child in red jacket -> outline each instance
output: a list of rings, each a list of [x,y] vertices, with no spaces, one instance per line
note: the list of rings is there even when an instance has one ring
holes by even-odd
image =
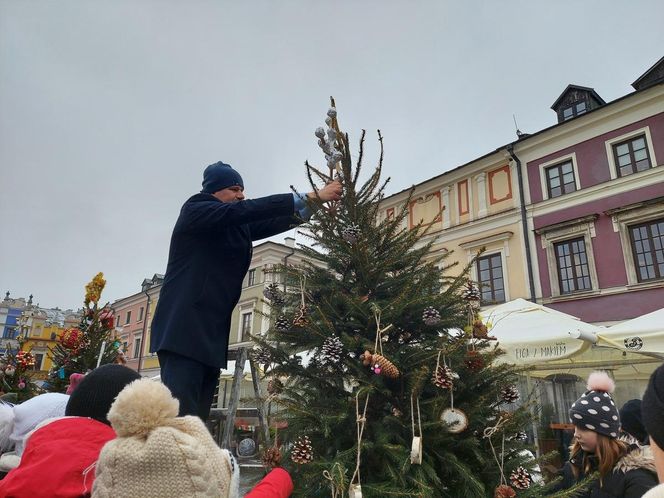
[[[131,382],[140,378],[139,374],[126,367],[112,364],[102,366],[87,374],[69,398],[65,411],[65,417],[49,420],[44,423],[26,437],[25,448],[19,466],[12,470],[0,482],[0,498],[84,498],[90,496],[94,479],[93,465],[105,443],[115,438],[115,434],[107,419],[107,414],[114,399],[123,388]]]

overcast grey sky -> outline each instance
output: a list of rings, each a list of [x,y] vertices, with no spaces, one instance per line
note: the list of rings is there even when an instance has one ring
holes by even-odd
[[[569,82],[593,87],[607,102],[632,91],[630,84],[664,54],[664,4],[661,0],[543,1],[351,0],[177,1],[155,0],[0,0],[0,291],[19,297],[33,293],[41,306],[78,307],[83,299],[83,286],[97,271],[104,271],[108,284],[103,298],[110,301],[139,292],[142,279],[165,270],[170,233],[182,202],[200,189],[202,168],[221,159],[241,171],[249,197],[287,191],[290,183],[305,189],[304,159],[323,164],[313,131],[322,124],[330,94],[336,97],[341,125],[356,140],[362,127],[368,130],[367,165],[376,159],[375,129],[380,128],[385,138],[385,173],[393,178],[388,193],[396,192],[482,155],[514,139],[513,113],[523,132],[533,132],[555,123],[555,114],[549,108]]]

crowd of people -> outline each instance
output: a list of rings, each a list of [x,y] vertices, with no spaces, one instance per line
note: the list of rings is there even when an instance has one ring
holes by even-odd
[[[0,460],[3,477],[0,481],[0,498],[80,497],[107,498],[173,498],[185,496],[229,498],[239,497],[239,465],[230,451],[218,447],[202,420],[196,416],[179,416],[179,402],[161,381],[144,378],[128,367],[109,363],[86,374],[69,394],[45,393],[13,407],[7,404],[0,406],[0,447],[4,452]],[[664,498],[664,368],[663,364],[652,375],[642,400],[629,400],[619,411],[612,396],[614,384],[606,373],[596,372],[590,376],[587,391],[572,405],[569,414],[575,430],[569,458],[562,469],[553,494],[579,484],[586,484],[576,496],[592,498]],[[284,468],[275,468],[248,494],[247,498],[287,498],[293,490],[292,478]]]
[[[3,476],[0,482],[0,498],[52,498],[56,497],[171,498],[191,497],[212,498],[239,498],[239,465],[230,451],[218,447],[202,420],[196,416],[178,416],[179,403],[161,381],[141,377],[136,371],[122,365],[108,364],[99,367],[88,373],[70,394],[45,393],[16,406],[2,405],[0,419],[0,445],[7,449],[13,446],[13,451],[6,451],[0,460]],[[249,498],[287,498],[294,487],[288,471],[276,467],[245,496]]]
[[[196,416],[179,416],[179,402],[161,381],[149,379],[122,365],[111,364],[101,366],[87,374],[69,394],[46,393],[15,406],[0,405],[0,447],[5,451],[0,459],[3,477],[0,481],[0,498],[80,497],[107,498],[178,498],[184,496],[227,498],[239,497],[239,465],[230,451],[218,447],[202,420]],[[612,396],[614,384],[606,373],[596,372],[590,376],[587,391],[572,405],[569,415],[575,429],[570,455],[552,492],[556,493],[580,484],[585,485],[576,496],[591,498],[664,498],[664,368],[663,364],[652,375],[642,400],[629,400],[619,411]],[[287,498],[293,490],[292,478],[284,468],[275,468],[245,496],[249,498]]]

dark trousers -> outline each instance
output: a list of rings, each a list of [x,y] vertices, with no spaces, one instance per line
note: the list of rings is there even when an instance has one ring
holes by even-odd
[[[158,355],[161,371],[161,380],[170,390],[174,397],[178,399],[180,403],[179,416],[194,415],[200,417],[204,422],[208,418],[215,391],[218,383],[220,369],[206,365],[195,360],[169,351],[158,351]]]

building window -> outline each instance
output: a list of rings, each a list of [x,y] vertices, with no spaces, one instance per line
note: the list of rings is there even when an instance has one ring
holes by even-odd
[[[256,274],[256,270],[254,269],[250,269],[247,274],[247,286],[251,286],[255,285],[256,281],[255,282]]]
[[[141,354],[141,337],[135,337],[134,342],[134,352],[133,357],[136,358],[140,358]]]
[[[483,305],[503,302],[505,301],[505,288],[503,274],[501,253],[478,257],[477,264],[477,270],[478,280],[481,291],[481,302]]]
[[[137,321],[139,322],[143,320],[144,316],[144,307],[140,307],[139,312],[139,316]]]
[[[639,282],[664,278],[664,218],[646,223],[629,227],[633,255],[637,271],[637,277]]]
[[[242,342],[251,341],[250,334],[251,334],[252,318],[253,312],[243,313],[242,316],[241,326],[241,330]]]
[[[556,197],[576,191],[576,183],[572,161],[568,161],[549,167],[545,168],[548,197],[550,198]]]
[[[560,288],[560,294],[568,294],[580,291],[591,290],[592,286],[584,238],[582,237],[554,244],[555,256],[558,269],[558,280]]]
[[[579,115],[583,114],[587,112],[587,105],[585,101],[576,102],[568,107],[563,109],[563,120],[567,120]]]
[[[42,369],[42,366],[44,355],[43,353],[35,353],[34,355],[35,361],[34,366],[30,369],[37,371]]]
[[[17,334],[17,328],[7,327],[4,332],[3,337],[3,338],[8,339],[15,339]]]
[[[126,316],[125,324],[129,324],[130,323],[131,315],[131,311],[127,311]]]
[[[631,174],[649,169],[651,166],[651,162],[648,149],[648,144],[645,135],[641,135],[613,145],[613,150],[615,162],[617,166],[617,172],[619,176],[626,176]]]

